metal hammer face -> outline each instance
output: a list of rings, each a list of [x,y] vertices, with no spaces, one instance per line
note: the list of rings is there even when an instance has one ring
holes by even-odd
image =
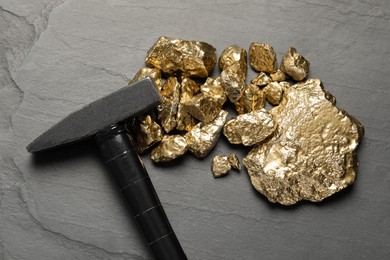
[[[129,118],[138,116],[156,107],[161,101],[161,97],[157,88],[151,79],[147,78],[134,84],[125,87],[103,98],[98,100],[71,114],[44,133],[27,146],[27,150],[33,153],[52,149],[61,145],[69,144],[90,137],[94,139],[105,163],[110,170],[117,183],[119,188],[141,229],[148,245],[156,259],[168,260],[187,259],[185,254],[168,220],[150,179],[134,145],[132,138],[123,125],[123,121]]]

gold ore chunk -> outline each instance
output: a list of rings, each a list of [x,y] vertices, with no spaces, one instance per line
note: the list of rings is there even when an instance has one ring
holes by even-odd
[[[180,89],[180,85],[176,77],[169,77],[166,81],[162,89],[161,93],[163,102],[157,108],[158,114],[158,118],[160,121],[162,126],[166,133],[168,133],[175,128],[176,124],[176,115],[179,102]]]
[[[217,155],[213,158],[212,163],[212,172],[214,177],[217,178],[226,175],[228,172],[232,167],[228,159],[228,157],[219,155]]]
[[[268,45],[269,44],[253,42],[250,46],[249,50],[250,64],[252,68],[256,71],[261,72],[273,73],[277,71],[277,67],[278,67],[276,55],[274,50],[272,46]]]
[[[143,153],[144,152],[153,145],[161,140],[163,136],[163,132],[161,127],[154,121],[150,115],[146,115],[137,118],[135,124],[136,122],[136,127],[135,125],[136,131],[136,139],[135,137],[136,142],[136,146],[139,153]]]
[[[289,77],[289,76],[279,69],[274,73],[270,74],[270,76],[272,79],[272,81],[278,81],[276,82],[286,81]]]
[[[277,202],[284,205],[291,205],[301,200],[306,200],[317,202],[343,189],[354,182],[356,176],[357,160],[355,152],[364,134],[364,128],[359,122],[344,111],[334,106],[334,98],[324,91],[320,79],[310,79],[285,89],[285,93],[282,102],[271,110],[277,120],[277,128],[273,136],[260,145],[254,147],[244,159],[244,164],[248,170],[252,185],[272,202]]]
[[[266,99],[266,96],[263,90],[259,89],[260,88],[255,85],[251,84],[247,84],[244,90],[242,97],[236,102],[235,103],[235,107],[238,114],[243,114],[248,113],[252,111],[264,108],[265,103]]]
[[[251,146],[261,142],[268,137],[273,133],[276,127],[276,123],[274,122],[273,115],[264,109],[259,109],[261,110],[256,110],[249,113],[240,115],[235,118],[228,121],[224,126],[223,133],[232,144],[242,144],[246,146]]]
[[[226,94],[231,102],[233,103],[240,99],[243,91],[245,87],[246,86],[245,81],[240,78],[235,74],[231,73],[228,68],[227,70],[223,70],[221,73],[221,84],[224,89]]]
[[[209,96],[217,100],[218,103],[222,106],[227,100],[227,96],[221,84],[221,79],[220,77],[214,78],[209,77],[206,81],[200,88],[201,92],[208,96]]]
[[[196,157],[201,158],[206,157],[215,145],[218,139],[223,127],[226,122],[228,112],[221,110],[218,116],[210,123],[199,123],[189,132],[185,135],[188,143],[190,152],[192,152]]]
[[[187,112],[200,121],[206,123],[213,121],[216,116],[220,113],[222,105],[215,99],[204,93],[201,93],[184,102],[183,105]]]
[[[178,135],[164,135],[164,136],[158,146],[152,150],[151,155],[151,159],[155,162],[164,162],[172,160],[184,154],[188,149],[188,145],[185,137]]]
[[[219,63],[221,70],[225,70],[229,69],[231,73],[237,75],[237,77],[245,81],[247,72],[247,54],[246,50],[236,45],[232,45],[224,49],[220,57],[219,62]]]
[[[255,85],[260,86],[260,87],[265,86],[272,82],[272,80],[266,73],[262,72],[260,72],[258,76],[253,79],[252,79],[251,83]]]
[[[293,78],[294,80],[299,81],[305,79],[309,72],[309,67],[310,63],[303,56],[298,53],[296,49],[291,47],[288,51],[284,54],[281,66],[281,70]]]
[[[196,82],[193,80],[187,77],[182,77],[181,85],[180,90],[180,98],[176,119],[177,122],[176,129],[180,130],[189,131],[196,125],[198,121],[190,114],[189,114],[185,108],[184,103],[190,100],[193,96],[199,92],[199,88]]]
[[[180,74],[186,76],[207,77],[211,72],[215,66],[217,61],[216,50],[213,46],[204,42],[194,41],[190,41],[166,37],[160,37],[148,52],[145,61],[145,63],[149,66],[157,68],[169,75],[173,75]]]
[[[280,102],[282,98],[283,92],[283,86],[281,85],[277,82],[273,82],[269,84],[264,88],[265,95],[266,94],[267,101],[273,105],[278,105]]]
[[[141,68],[136,74],[133,79],[129,82],[131,84],[143,79],[144,79],[147,77],[149,77],[153,79],[158,89],[161,90],[162,86],[162,79],[160,70],[156,68]]]
[[[241,166],[238,158],[234,153],[230,153],[228,156],[228,160],[230,164],[232,167],[233,168],[239,170],[241,169]]]

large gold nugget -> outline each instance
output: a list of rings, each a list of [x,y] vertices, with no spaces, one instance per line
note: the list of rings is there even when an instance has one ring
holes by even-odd
[[[221,70],[225,70],[229,69],[231,73],[235,74],[236,75],[241,79],[245,81],[247,72],[247,54],[246,50],[236,45],[232,45],[224,49],[220,57],[219,62],[219,63]]]
[[[278,67],[276,55],[274,50],[272,46],[268,45],[269,44],[253,42],[250,46],[249,50],[250,64],[252,68],[256,71],[260,72],[264,72],[273,73],[277,71],[277,67]]]
[[[213,158],[212,163],[212,167],[211,167],[213,175],[216,178],[226,175],[227,175],[229,170],[231,170],[232,167],[228,159],[228,157],[219,155],[217,155]]]
[[[240,115],[235,118],[228,121],[224,126],[223,133],[232,144],[242,144],[246,146],[251,146],[261,142],[268,137],[275,131],[276,125],[273,118],[272,114],[264,109],[259,109],[261,110],[256,110],[249,113]]]
[[[151,159],[155,162],[164,162],[172,160],[184,154],[188,149],[188,145],[185,137],[178,135],[164,135],[163,139],[161,141],[157,147],[152,150],[151,155]]]
[[[207,77],[211,72],[215,66],[217,61],[216,50],[213,46],[204,42],[190,41],[166,37],[160,37],[148,52],[145,61],[145,63],[149,66],[157,68],[169,75],[173,75],[180,74],[186,76]]]
[[[180,99],[178,107],[177,115],[176,120],[177,122],[176,129],[180,130],[189,131],[195,126],[198,122],[192,115],[188,113],[184,106],[184,103],[190,100],[193,96],[199,92],[199,88],[196,82],[193,80],[187,77],[182,77],[182,79],[180,91]]]
[[[162,140],[163,134],[162,128],[154,121],[150,115],[145,115],[147,116],[142,116],[136,119],[136,139],[135,137],[136,142],[136,146],[139,153],[143,153],[144,152],[154,144]]]
[[[215,145],[218,139],[223,127],[226,122],[228,112],[221,110],[219,114],[212,122],[207,124],[203,123],[199,123],[189,132],[184,136],[186,136],[190,151],[198,158],[202,158],[206,157]]]
[[[184,107],[185,108],[187,112],[200,121],[206,123],[208,123],[214,120],[216,116],[220,113],[222,105],[215,99],[203,93],[200,93],[189,100],[183,103]]]
[[[281,66],[281,70],[293,78],[294,80],[299,81],[305,79],[309,72],[309,67],[310,63],[303,56],[298,53],[296,49],[291,47],[288,51],[284,54]]]
[[[161,93],[163,102],[157,108],[158,114],[158,118],[160,121],[162,126],[166,133],[168,133],[175,128],[176,124],[176,115],[179,102],[180,89],[180,85],[176,77],[169,77],[166,81],[162,89]]]
[[[223,70],[221,73],[221,84],[224,89],[226,94],[231,102],[233,103],[240,99],[242,95],[242,93],[245,87],[246,86],[245,81],[240,78],[235,74],[231,73],[228,68],[227,70]]]
[[[267,101],[273,105],[278,105],[282,99],[283,91],[283,86],[277,82],[273,82],[269,84],[264,88],[265,95],[266,94]]]
[[[277,128],[273,136],[262,144],[253,148],[244,160],[244,164],[247,168],[252,183],[255,188],[272,202],[277,202],[287,206],[302,200],[307,200],[315,202],[320,201],[353,183],[356,176],[357,158],[355,152],[364,133],[364,128],[358,121],[350,116],[344,111],[334,106],[334,98],[324,91],[320,79],[310,79],[285,89],[284,97],[281,103],[270,111],[276,116]]]
[[[156,68],[143,68],[139,70],[134,77],[129,83],[131,84],[146,78],[147,77],[149,77],[153,79],[158,89],[161,90],[162,86],[162,79],[160,70]]]
[[[220,77],[214,78],[209,77],[206,81],[200,88],[201,92],[208,96],[209,96],[217,100],[218,103],[222,106],[227,100],[227,96],[221,84],[221,80]]]
[[[247,84],[245,88],[242,97],[236,102],[235,103],[235,107],[238,114],[243,114],[248,113],[255,110],[258,110],[264,107],[266,99],[266,96],[263,90],[259,89],[260,88],[255,85],[251,84]]]

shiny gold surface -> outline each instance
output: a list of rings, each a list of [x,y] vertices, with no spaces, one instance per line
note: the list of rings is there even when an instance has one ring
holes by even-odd
[[[221,110],[221,106],[219,102],[215,99],[203,93],[201,93],[197,95],[188,100],[183,103],[184,109],[195,118],[200,121],[206,123],[208,123],[214,120],[214,118],[218,115]]]
[[[184,154],[188,149],[188,145],[185,137],[178,135],[164,135],[164,136],[158,146],[152,150],[151,155],[151,159],[155,162],[164,162],[172,160]]]
[[[232,168],[231,164],[229,162],[228,157],[219,155],[217,155],[213,158],[212,163],[212,167],[211,167],[213,175],[216,178],[226,175],[231,168]]]
[[[232,167],[234,169],[240,170],[241,169],[241,165],[238,158],[234,153],[230,153],[227,158],[229,163]]]
[[[206,157],[215,145],[219,137],[223,127],[226,122],[228,112],[221,110],[218,116],[210,123],[199,123],[189,132],[184,136],[186,136],[190,151],[196,156],[200,158]]]
[[[239,78],[245,81],[247,72],[247,54],[246,50],[236,45],[232,45],[224,49],[220,57],[219,62],[219,63],[221,70],[229,70],[231,74],[235,75]]]
[[[273,105],[278,105],[282,99],[283,91],[283,87],[277,82],[273,82],[269,84],[264,88],[265,95],[266,94],[267,101]]]
[[[246,146],[251,146],[261,142],[268,137],[273,133],[276,127],[276,123],[274,121],[273,115],[264,109],[260,109],[244,114],[240,115],[235,118],[228,121],[224,126],[223,133],[232,144],[242,144]]]
[[[358,121],[350,116],[344,111],[334,106],[333,97],[324,91],[319,79],[310,79],[285,89],[284,97],[281,103],[271,111],[277,122],[277,128],[273,136],[260,145],[254,147],[244,159],[244,164],[247,169],[252,183],[255,188],[272,202],[277,202],[284,205],[290,205],[302,200],[317,202],[343,189],[354,182],[356,175],[357,158],[355,152],[364,133],[364,128]]]
[[[278,67],[276,55],[272,46],[268,45],[269,44],[253,42],[250,46],[249,51],[250,64],[252,68],[256,71],[261,72],[273,73],[277,71],[277,67]]]
[[[166,37],[160,37],[148,52],[145,62],[148,66],[157,68],[161,70],[166,74],[171,75],[176,75],[178,74],[188,76],[207,77],[211,72],[215,66],[217,61],[216,53],[216,49],[209,44],[197,41],[190,41]]]
[[[158,118],[160,121],[162,126],[166,133],[168,133],[175,128],[176,124],[176,115],[179,102],[180,89],[180,85],[176,77],[169,77],[163,86],[161,93],[162,98],[163,102],[157,108],[158,114]]]
[[[280,69],[287,74],[297,81],[300,81],[306,78],[309,72],[309,68],[310,64],[303,56],[298,53],[296,49],[291,47],[288,50],[284,55],[282,61],[281,67]]]
[[[288,75],[279,69],[274,73],[270,74],[271,80],[272,78],[272,81],[280,82],[282,81],[286,81],[289,77]]]
[[[227,101],[227,96],[221,84],[221,79],[220,77],[214,78],[209,77],[206,81],[200,88],[201,92],[207,95],[216,99],[221,106]]]
[[[154,144],[162,140],[163,134],[162,128],[154,121],[150,115],[146,115],[144,116],[138,117],[135,121],[135,136],[136,146],[139,153],[143,153],[144,152]]]
[[[223,70],[221,73],[221,84],[225,91],[231,103],[232,102],[233,103],[240,99],[243,91],[246,85],[244,80],[239,77],[235,74],[231,73],[228,68],[227,70]]]
[[[238,114],[242,114],[249,113],[249,112],[263,108],[265,104],[266,98],[265,92],[255,85],[251,84],[247,84],[245,88],[241,97],[238,101],[234,103],[235,105],[236,110]]]
[[[261,72],[260,72],[258,76],[251,80],[251,83],[258,86],[265,86],[272,82],[272,81],[271,77],[266,74],[267,73]]]
[[[133,79],[129,82],[131,84],[143,79],[144,79],[147,77],[149,77],[154,80],[155,83],[158,89],[161,90],[162,86],[162,79],[160,70],[156,68],[141,68],[136,74]]]
[[[180,130],[189,131],[195,126],[198,122],[192,115],[188,113],[184,106],[184,103],[189,101],[193,96],[199,92],[199,87],[195,81],[187,77],[182,77],[181,85],[180,90],[180,99],[177,112],[176,121],[176,129]]]

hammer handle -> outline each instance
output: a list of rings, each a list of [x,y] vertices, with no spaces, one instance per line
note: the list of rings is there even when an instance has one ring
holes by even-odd
[[[122,194],[130,208],[136,221],[144,234],[147,243],[157,260],[181,260],[187,258],[174,232],[165,213],[158,197],[147,172],[140,158],[137,153],[132,138],[126,131],[122,125],[114,125],[96,134],[95,139],[105,163],[110,170],[115,179]]]

